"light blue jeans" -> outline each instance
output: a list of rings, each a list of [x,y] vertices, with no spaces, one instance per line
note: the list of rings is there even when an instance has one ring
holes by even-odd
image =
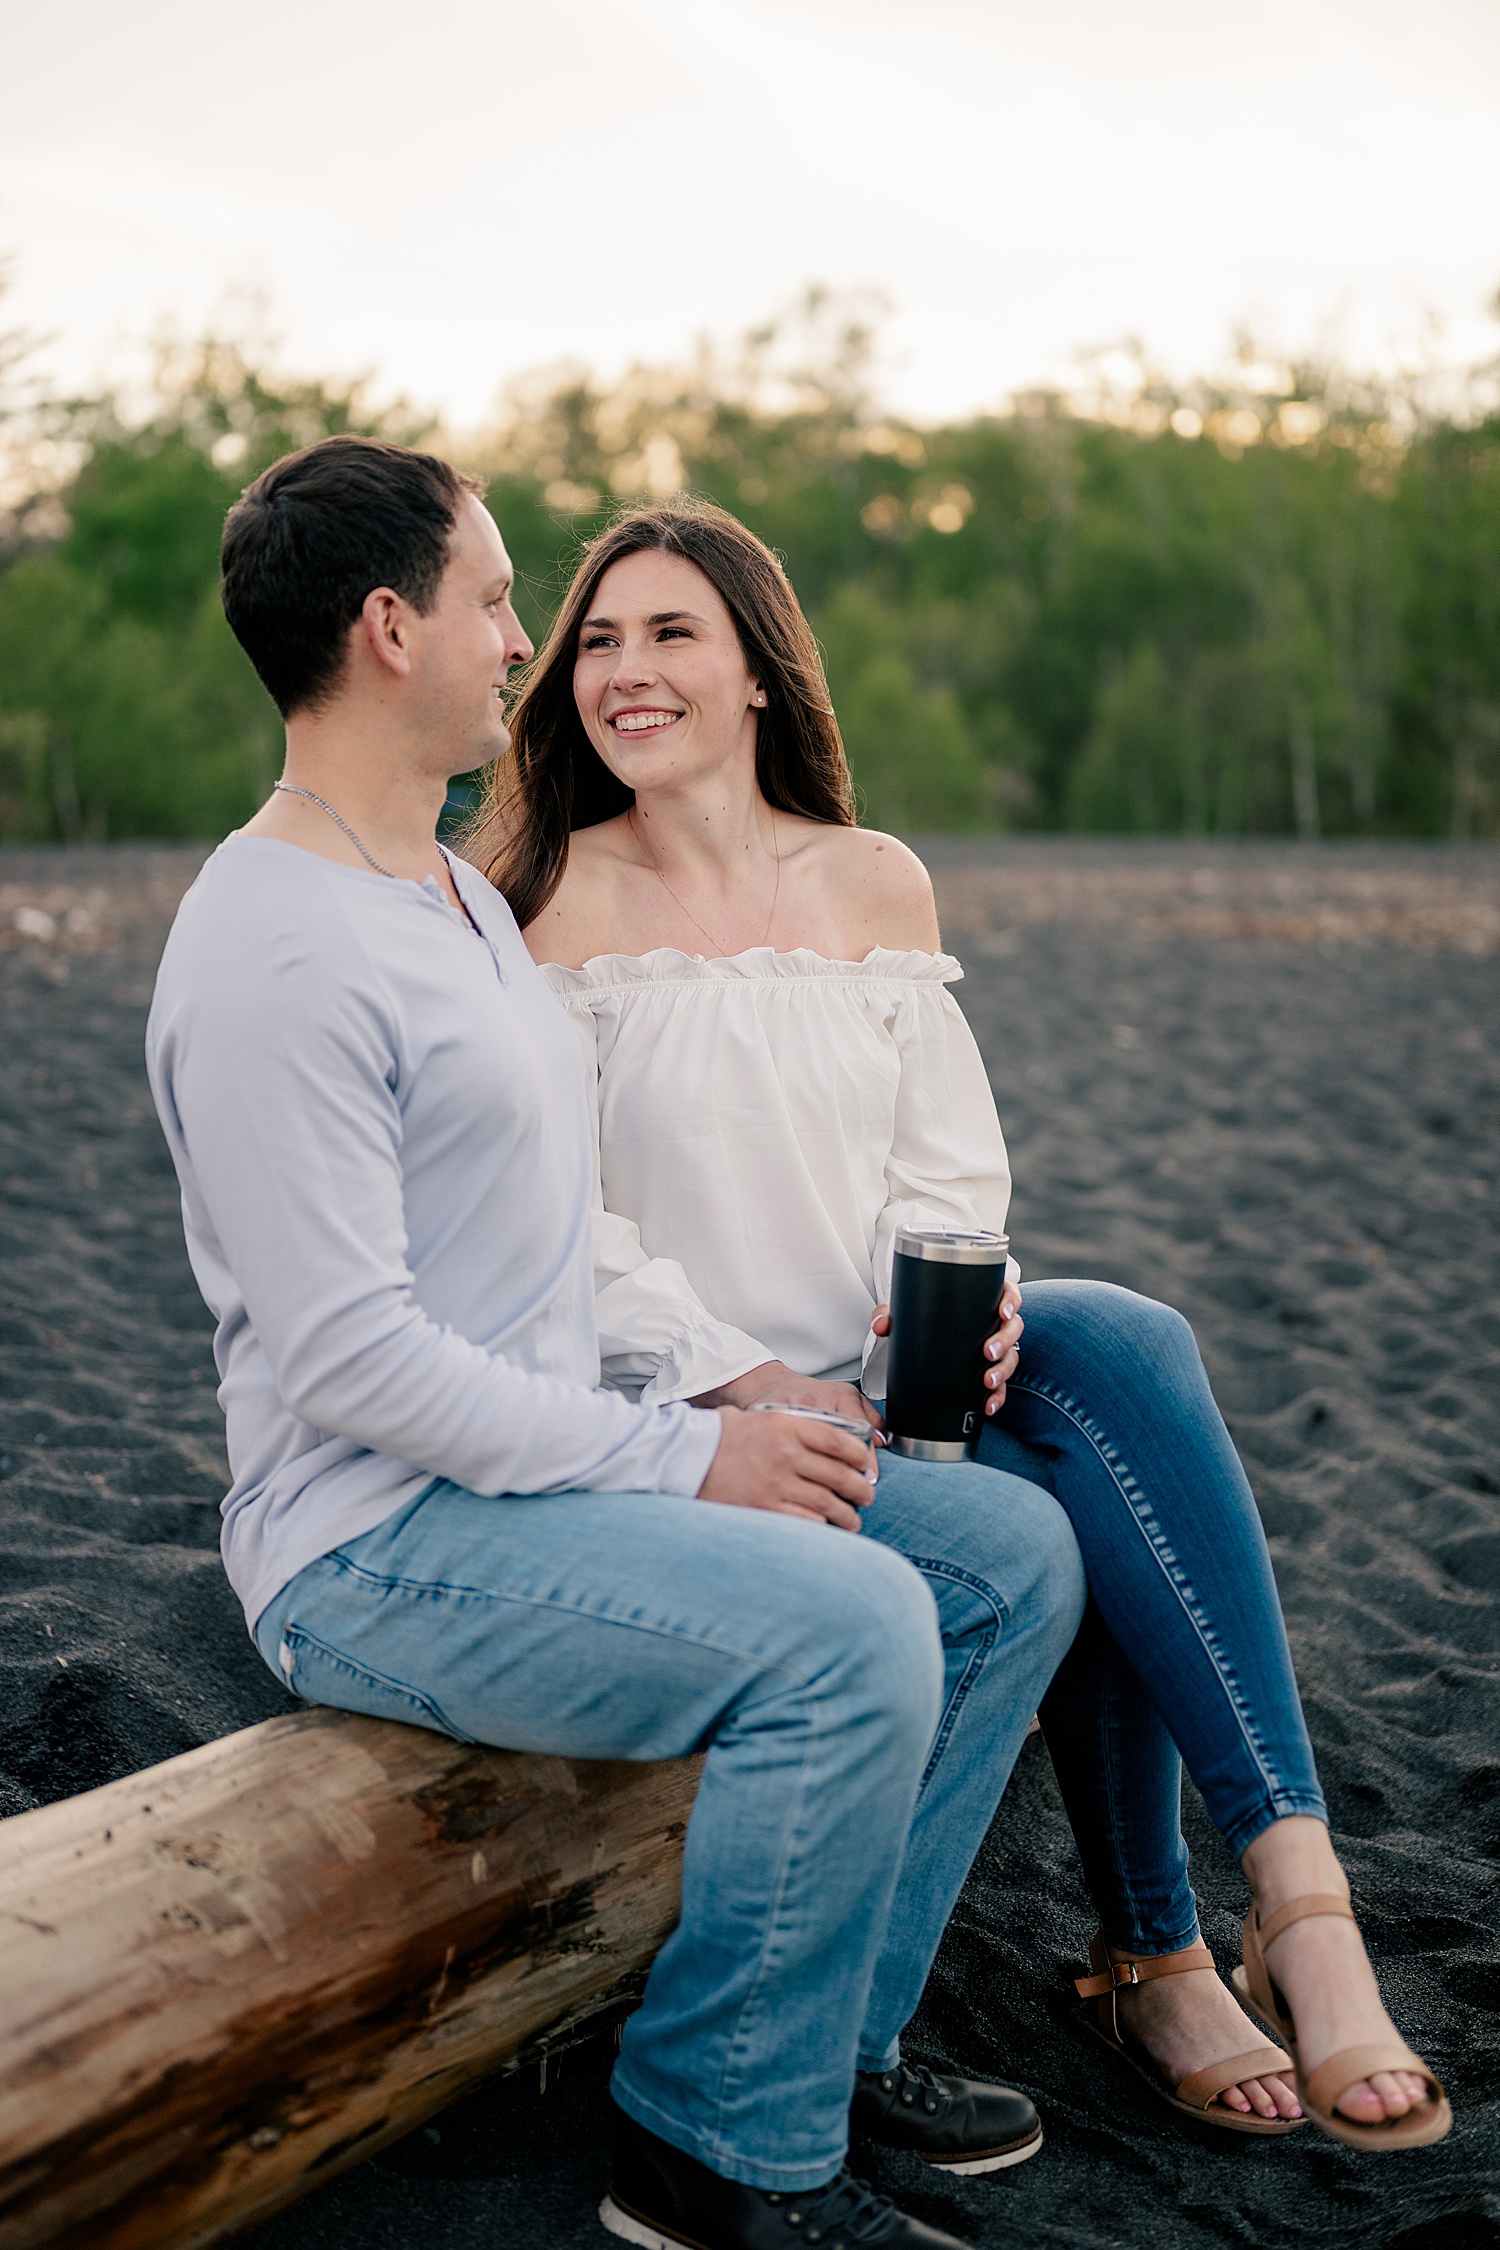
[[[382,1525],[303,1570],[256,1622],[263,1658],[303,1698],[440,1729],[458,1738],[565,1756],[651,1760],[708,1752],[685,1844],[681,1922],[655,1962],[641,2009],[628,2022],[612,2085],[616,2100],[637,2121],[721,2174],[762,2189],[801,2189],[825,2183],[843,2162],[855,2072],[894,2061],[953,1904],[994,1813],[1031,1715],[1078,1628],[1086,1596],[1078,1548],[1059,1504],[1027,1481],[976,1465],[934,1467],[886,1455],[862,1536],[773,1514],[651,1494],[484,1498],[439,1481]]]

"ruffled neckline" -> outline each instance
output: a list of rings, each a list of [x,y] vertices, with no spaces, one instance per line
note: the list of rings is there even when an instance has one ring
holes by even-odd
[[[577,970],[550,963],[540,964],[542,973],[557,992],[565,994],[623,986],[664,986],[682,984],[765,984],[777,982],[893,982],[942,985],[962,979],[964,971],[956,958],[947,954],[874,948],[860,961],[833,960],[805,947],[782,952],[762,945],[731,956],[709,958],[663,947],[638,957],[615,953],[593,957]]]

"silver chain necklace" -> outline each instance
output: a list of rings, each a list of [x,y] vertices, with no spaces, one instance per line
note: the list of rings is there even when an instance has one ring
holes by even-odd
[[[392,871],[382,865],[367,848],[352,828],[332,806],[311,790],[279,780],[273,785],[276,791],[294,794],[307,798],[322,809],[343,831],[369,865],[383,876],[393,880],[397,879]]]
[[[729,958],[728,948],[702,925],[666,880],[635,823],[635,809],[632,804],[627,813],[628,824],[651,870],[678,909],[715,948],[719,958]],[[760,944],[763,948],[768,942],[779,898],[781,863],[774,808],[769,806],[775,853],[775,881],[770,911]]]

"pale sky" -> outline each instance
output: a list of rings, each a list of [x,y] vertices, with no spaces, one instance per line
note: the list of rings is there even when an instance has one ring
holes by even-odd
[[[1500,4],[1495,0],[1046,0],[496,0],[130,1],[0,0],[0,253],[16,278],[0,320],[56,333],[52,361],[72,381],[111,371],[165,317],[193,330],[237,291],[263,294],[290,368],[329,374],[364,368],[463,425],[484,417],[506,375],[569,357],[605,371],[682,354],[704,330],[728,339],[814,282],[883,292],[894,308],[882,378],[889,403],[922,417],[966,412],[1056,373],[1074,350],[1136,333],[1175,374],[1208,366],[1241,319],[1283,350],[1329,339],[1362,364],[1414,347],[1427,311],[1445,316],[1456,355],[1494,345],[1481,311],[1500,283]]]

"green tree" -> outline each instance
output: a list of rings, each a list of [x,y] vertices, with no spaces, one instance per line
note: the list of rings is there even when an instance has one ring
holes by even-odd
[[[366,407],[360,385],[275,385],[237,347],[212,341],[159,357],[155,411],[132,425],[112,399],[56,405],[50,418],[54,442],[76,452],[81,465],[62,495],[67,514],[60,538],[24,541],[0,586],[0,833],[73,841],[127,835],[214,836],[247,817],[268,793],[279,761],[280,720],[223,619],[218,599],[218,551],[224,515],[251,474],[289,448],[347,428],[412,439],[420,427],[399,407],[382,416]]]
[[[831,688],[864,817],[872,826],[907,831],[982,826],[991,815],[984,765],[953,690],[922,686],[902,651],[901,622],[860,586],[845,586],[816,618]]]
[[[691,488],[720,500],[777,550],[826,648],[831,683],[868,818],[896,827],[1007,825],[1213,834],[1500,835],[1500,419],[1485,370],[1441,399],[1384,391],[1328,366],[1275,367],[1248,343],[1218,380],[1174,387],[1139,361],[1123,388],[1103,361],[1084,395],[1020,397],[1011,412],[923,430],[881,411],[872,394],[868,312],[813,291],[788,320],[680,367],[643,367],[606,386],[578,368],[551,369],[511,386],[495,428],[461,450],[490,480],[489,501],[519,567],[522,618],[540,639],[583,542],[623,503]],[[215,833],[246,815],[274,774],[280,727],[217,611],[217,548],[222,514],[244,482],[277,454],[338,429],[423,440],[416,417],[374,405],[364,384],[283,381],[248,347],[215,341],[163,351],[150,412],[129,415],[117,400],[49,401],[26,389],[17,340],[0,337],[0,444],[11,432],[11,503],[0,540],[0,831],[42,835]]]

